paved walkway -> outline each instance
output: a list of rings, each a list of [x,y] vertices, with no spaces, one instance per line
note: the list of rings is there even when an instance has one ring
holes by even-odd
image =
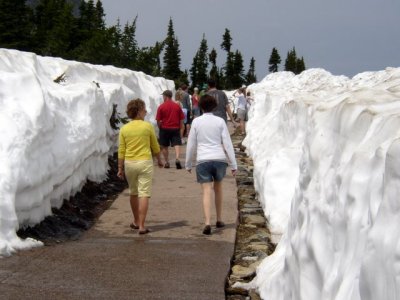
[[[195,174],[190,174],[184,170],[172,169],[156,169],[154,186],[147,219],[147,226],[153,231],[149,234],[142,236],[129,228],[131,217],[128,190],[124,191],[98,220],[95,225],[78,240],[20,252],[8,258],[0,259],[0,299],[189,299],[213,300],[225,299],[224,291],[225,279],[229,271],[230,261],[234,248],[237,213],[236,183],[229,171],[224,183],[223,219],[227,225],[224,229],[217,229],[213,225],[213,235],[205,236],[201,233],[203,228],[203,216],[200,187],[195,181]],[[215,226],[215,213],[212,221]]]

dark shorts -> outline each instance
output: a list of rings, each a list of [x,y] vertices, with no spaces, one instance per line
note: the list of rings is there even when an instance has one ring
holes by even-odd
[[[160,146],[165,147],[173,146],[172,147],[179,145],[183,145],[182,144],[180,133],[180,129],[160,129],[159,134],[159,142]]]
[[[209,162],[204,162],[197,165],[196,168],[197,182],[202,183],[217,181],[217,182],[222,181],[225,176],[226,172],[226,169],[228,165],[226,162],[216,161],[207,161]]]

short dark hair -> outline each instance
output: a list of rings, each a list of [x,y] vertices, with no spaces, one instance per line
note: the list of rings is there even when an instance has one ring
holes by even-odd
[[[207,81],[209,87],[214,88],[216,87],[216,83],[215,80],[211,79],[209,79],[208,82]]]
[[[206,94],[202,96],[201,95],[199,102],[199,107],[205,112],[210,112],[214,110],[217,106],[217,102],[215,98],[213,96]]]
[[[187,91],[188,86],[186,84],[182,84],[181,87],[181,89],[185,91],[186,89]]]
[[[138,114],[139,111],[145,108],[145,103],[142,99],[136,98],[138,99],[131,100],[127,105],[127,115],[130,119],[134,119]]]

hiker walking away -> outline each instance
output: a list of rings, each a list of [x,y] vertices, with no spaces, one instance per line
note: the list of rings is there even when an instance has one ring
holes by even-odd
[[[188,88],[186,84],[182,84],[181,88],[183,92],[182,104],[183,110],[184,108],[187,112],[187,116],[184,123],[185,126],[184,137],[187,137],[190,131],[190,129],[192,118],[192,106],[191,97],[188,92]]]
[[[200,116],[200,109],[198,104],[200,96],[199,94],[199,90],[196,86],[194,89],[194,91],[192,97],[192,112],[193,118]]]
[[[229,103],[228,99],[226,95],[223,91],[217,89],[215,81],[211,78],[208,82],[208,88],[209,88],[206,94],[210,95],[216,99],[217,105],[215,109],[214,109],[212,113],[216,116],[222,117],[225,122],[227,122],[227,114],[234,125],[236,125],[236,123],[234,120]]]
[[[159,143],[161,147],[161,151],[165,160],[164,168],[170,168],[169,159],[169,146],[174,147],[175,153],[175,164],[177,169],[182,169],[181,163],[179,159],[180,153],[180,145],[182,145],[182,135],[184,126],[183,122],[184,118],[183,112],[179,104],[172,100],[172,92],[169,90],[165,90],[162,94],[164,101],[157,109],[156,118],[157,124],[159,128]]]
[[[216,227],[219,228],[226,226],[222,220],[223,180],[229,162],[232,171],[232,175],[236,176],[237,165],[235,157],[234,150],[226,123],[223,119],[214,115],[213,112],[217,105],[216,99],[212,96],[206,94],[200,98],[199,105],[204,114],[194,119],[188,139],[185,167],[188,172],[191,172],[193,155],[196,154],[196,170],[197,182],[201,183],[202,193],[203,207],[205,219],[205,226],[202,233],[206,235],[211,235],[211,207],[212,191],[214,191],[214,195],[216,211]]]
[[[241,87],[243,88],[241,88],[234,92],[233,96],[237,97],[237,116],[239,120],[239,124],[241,133],[241,135],[245,135],[245,123],[247,120],[247,101],[245,95],[245,88]]]
[[[139,229],[139,234],[145,234],[150,231],[145,227],[145,222],[152,190],[153,168],[153,161],[152,156],[156,156],[159,168],[163,166],[160,155],[160,147],[157,141],[154,128],[152,124],[144,120],[146,113],[147,113],[144,101],[140,99],[130,100],[127,106],[127,115],[132,120],[121,128],[119,134],[118,163],[118,171],[117,176],[122,179],[126,177],[130,191],[130,203],[133,216],[133,222],[129,225],[133,229]]]

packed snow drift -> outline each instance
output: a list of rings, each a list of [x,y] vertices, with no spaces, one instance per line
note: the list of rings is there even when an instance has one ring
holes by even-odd
[[[356,299],[400,299],[400,238],[400,68],[388,68],[382,71],[361,73],[350,79],[343,76],[336,77],[321,69],[312,69],[295,76],[291,73],[282,72],[269,75],[262,81],[249,87],[255,97],[244,143],[254,161],[255,186],[258,193],[275,240],[280,241],[274,254],[264,260],[257,270],[257,277],[246,287],[257,288],[263,299],[294,299],[299,300]]]
[[[53,58],[37,56],[31,53],[0,49],[0,256],[6,256],[17,250],[40,245],[40,242],[30,239],[22,240],[17,237],[16,232],[20,227],[37,224],[46,216],[51,214],[51,207],[60,207],[62,203],[81,188],[87,179],[97,182],[104,180],[108,167],[108,157],[115,149],[117,145],[118,132],[112,129],[109,121],[115,104],[121,116],[125,116],[126,105],[130,99],[139,97],[146,102],[149,121],[153,122],[157,107],[162,101],[161,92],[166,89],[174,89],[174,82],[160,78],[154,78],[143,73],[107,66],[99,66]]]

